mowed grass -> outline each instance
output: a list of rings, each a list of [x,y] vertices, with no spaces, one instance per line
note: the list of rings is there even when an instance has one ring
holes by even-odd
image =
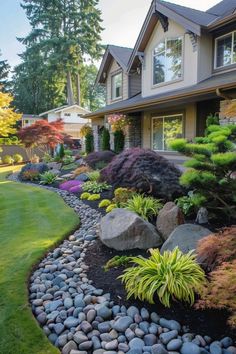
[[[49,354],[60,353],[57,349],[51,345],[41,329],[32,315],[30,306],[28,302],[28,295],[27,284],[32,268],[37,262],[46,252],[50,248],[61,240],[73,230],[80,223],[78,217],[63,201],[59,196],[52,192],[39,188],[8,181],[4,179],[11,170],[15,170],[20,167],[10,167],[6,168],[0,168],[0,354]]]

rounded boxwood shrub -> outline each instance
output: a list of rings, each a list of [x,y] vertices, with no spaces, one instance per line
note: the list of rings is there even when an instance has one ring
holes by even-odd
[[[14,162],[17,163],[22,163],[23,162],[23,158],[22,155],[18,154],[14,154],[13,157]]]
[[[134,148],[124,151],[113,159],[110,164],[101,171],[101,176],[102,180],[106,181],[113,186],[113,188],[121,187],[132,188],[141,193],[151,194],[155,197],[161,198],[164,200],[172,200],[181,195],[182,193],[182,188],[179,183],[179,178],[181,174],[180,170],[176,168],[173,164],[166,159],[150,149]]]
[[[105,165],[106,165],[112,161],[112,160],[116,155],[114,152],[110,151],[99,151],[97,152],[93,152],[91,153],[84,159],[87,164],[90,168],[94,169],[98,168],[98,165],[102,163]]]

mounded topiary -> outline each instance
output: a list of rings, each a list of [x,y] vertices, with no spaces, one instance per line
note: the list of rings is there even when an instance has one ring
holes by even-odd
[[[141,193],[146,193],[165,200],[172,200],[182,194],[182,189],[179,183],[179,179],[181,172],[171,163],[167,159],[148,149],[137,148],[133,148],[124,151],[113,159],[110,164],[101,171],[101,178],[113,186],[113,188],[120,187],[134,188],[136,190]]]
[[[94,169],[95,169],[99,168],[99,164],[102,163],[105,165],[111,162],[115,155],[115,153],[111,151],[97,151],[99,152],[95,152],[91,153],[84,159],[88,166]]]

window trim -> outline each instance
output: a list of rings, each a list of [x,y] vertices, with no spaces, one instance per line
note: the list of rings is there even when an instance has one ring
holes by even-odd
[[[164,38],[154,46],[152,50],[151,61],[151,68],[152,66],[151,75],[152,75],[151,80],[152,84],[152,88],[169,85],[180,81],[183,81],[184,77],[184,52],[185,48],[184,43],[184,36],[182,35],[175,37],[168,37]],[[155,84],[154,81],[154,52],[157,47],[160,43],[165,42],[165,49],[166,47],[166,42],[169,40],[175,40],[177,39],[181,39],[182,43],[182,47],[181,66],[181,76],[178,78],[173,80],[165,81]]]
[[[234,40],[236,37],[236,30],[229,32],[225,34],[215,38],[214,41],[214,70],[219,70],[226,69],[232,67],[236,65],[236,62],[232,63],[233,54],[233,50]],[[232,35],[231,52],[231,62],[230,64],[217,67],[217,42],[220,38],[221,39],[225,37],[229,37],[227,36]]]
[[[120,70],[120,71],[112,73],[111,76],[111,101],[115,101],[119,100],[123,98],[123,71]],[[113,97],[113,78],[118,75],[119,75],[121,74],[122,81],[121,82],[121,95],[118,97]]]
[[[183,112],[182,113],[170,114],[153,115],[151,118],[151,148],[153,151],[167,153],[176,153],[175,151],[171,150],[165,150],[165,149],[160,150],[154,149],[153,142],[154,144],[153,134],[154,130],[153,127],[153,123],[155,119],[161,119],[173,117],[179,116],[182,117],[182,130],[183,138],[185,135],[185,125],[184,116],[185,116]],[[163,138],[162,147],[164,148],[164,140]],[[164,131],[164,123],[163,125],[163,133]],[[163,135],[164,137],[164,134]]]

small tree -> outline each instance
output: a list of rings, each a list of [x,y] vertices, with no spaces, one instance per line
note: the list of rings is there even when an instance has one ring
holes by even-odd
[[[114,134],[114,149],[116,153],[120,153],[124,149],[125,137],[124,131],[127,126],[129,125],[129,121],[127,117],[125,115],[121,114],[113,114],[108,117],[108,122],[111,126],[112,130]]]
[[[102,150],[105,151],[110,150],[110,133],[108,129],[106,128],[104,128],[102,134]]]
[[[210,125],[207,129],[206,137],[196,138],[193,143],[188,143],[186,139],[176,139],[170,144],[171,148],[193,158],[184,164],[188,168],[181,177],[180,181],[182,185],[204,197],[202,201],[203,206],[207,207],[214,216],[224,214],[229,219],[236,219],[236,181],[233,177],[233,174],[236,169],[236,153],[235,149],[236,135],[236,126],[226,126]]]
[[[125,138],[124,134],[122,130],[118,130],[114,132],[114,151],[118,154],[124,150]]]
[[[17,114],[13,109],[11,106],[11,103],[13,99],[11,95],[4,93],[0,90],[0,136],[5,137],[9,136],[10,134],[14,134],[16,131],[15,125],[21,118],[21,114]]]
[[[93,135],[92,133],[88,133],[85,137],[85,149],[87,154],[88,154],[94,151],[94,140]]]
[[[32,158],[33,150],[35,147],[39,148],[42,152],[46,153],[50,153],[52,149],[54,149],[57,144],[63,143],[64,136],[63,133],[64,125],[62,120],[58,120],[54,122],[49,123],[48,121],[44,120],[40,120],[28,127],[23,128],[19,131],[18,135],[26,149],[29,160]]]

